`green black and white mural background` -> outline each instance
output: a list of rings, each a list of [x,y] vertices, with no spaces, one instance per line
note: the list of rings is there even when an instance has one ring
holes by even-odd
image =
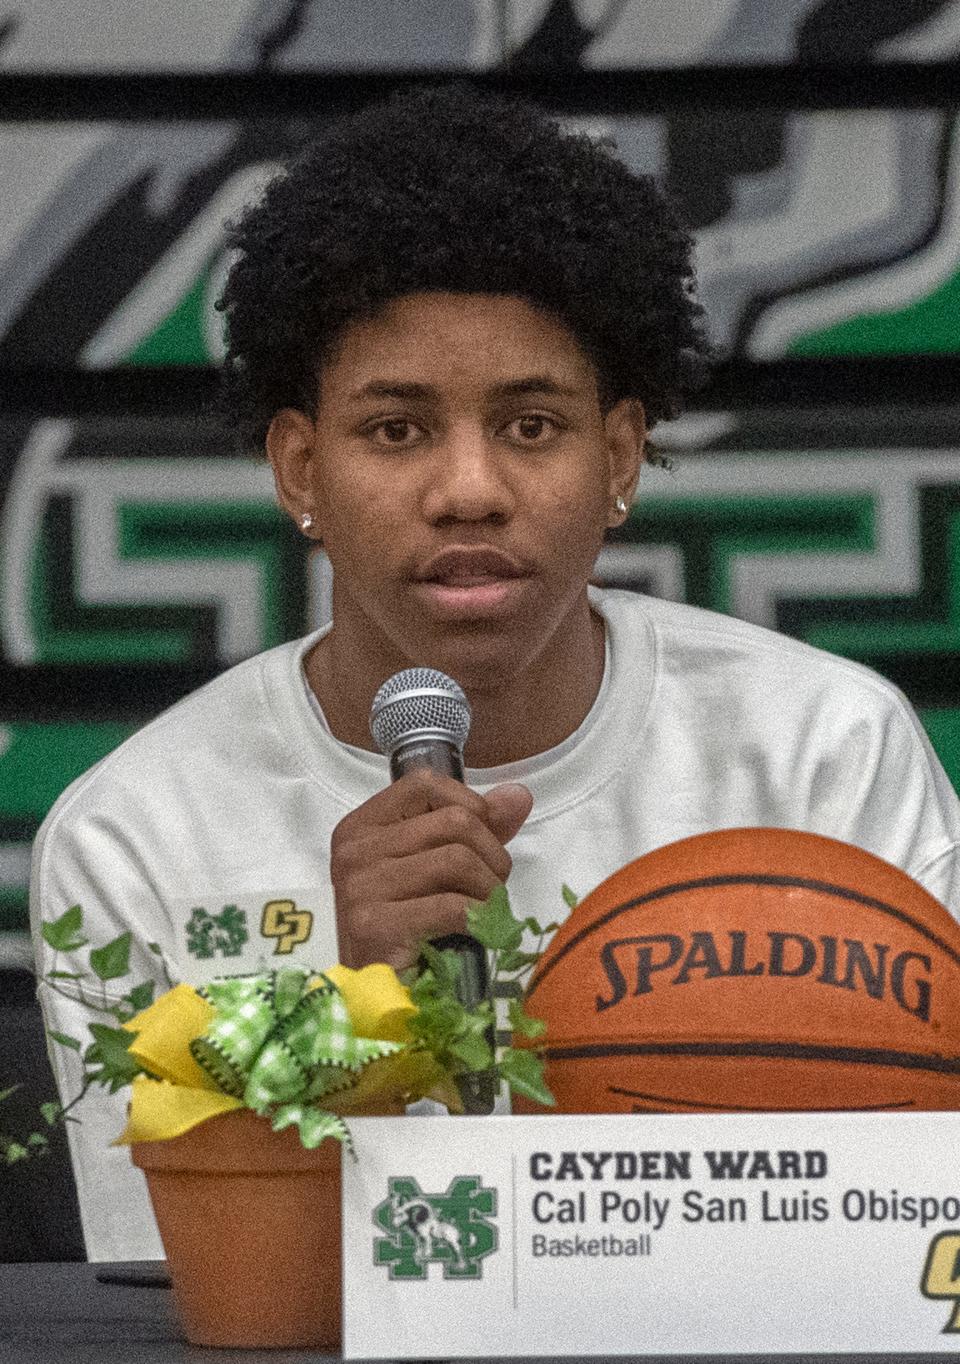
[[[99,417],[4,418],[0,426],[0,928],[11,952],[23,951],[30,838],[63,786],[144,721],[217,670],[324,620],[330,583],[323,558],[309,559],[275,506],[267,467],[234,454],[208,415],[139,417],[123,412]],[[910,695],[955,783],[960,782],[960,460],[950,420],[841,418],[809,408],[791,414],[786,393],[781,420],[763,427],[736,412],[691,416],[658,434],[675,468],[647,470],[629,523],[598,565],[602,579],[744,616],[881,669]],[[930,108],[858,112],[723,111],[585,120],[583,127],[612,136],[631,165],[662,177],[696,230],[700,286],[719,354],[747,359],[954,354],[960,350],[960,128],[955,115]],[[960,52],[959,0],[901,0],[895,5],[837,0],[512,0],[168,0],[113,0],[70,6],[56,0],[0,0],[0,71],[296,70],[499,67],[504,57],[606,68],[840,61],[944,61]],[[324,112],[306,109],[302,118],[264,122],[0,123],[0,368],[212,365],[221,351],[215,300],[228,266],[223,227]]]

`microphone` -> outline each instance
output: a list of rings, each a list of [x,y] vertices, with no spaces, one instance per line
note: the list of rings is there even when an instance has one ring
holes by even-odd
[[[466,695],[456,682],[438,669],[415,667],[396,673],[380,687],[371,706],[370,731],[378,748],[389,760],[391,780],[395,781],[411,771],[422,767],[464,783],[463,749],[469,733],[471,711]],[[489,984],[485,949],[473,936],[458,932],[433,941],[436,949],[456,951],[460,965],[458,995],[464,1006],[470,1009],[489,996]],[[475,1073],[461,1076],[459,1083],[465,1113],[484,1114],[493,1112],[496,1089],[495,1078],[491,1074]]]
[[[471,713],[467,697],[457,683],[439,670],[417,667],[397,672],[379,688],[371,707],[370,731],[379,749],[389,759],[391,780],[397,780],[410,771],[423,767],[464,782],[462,751],[469,733]]]

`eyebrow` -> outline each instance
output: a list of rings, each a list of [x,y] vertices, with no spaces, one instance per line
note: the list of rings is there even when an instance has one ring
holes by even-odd
[[[435,401],[439,396],[438,390],[430,385],[415,382],[393,381],[371,381],[349,395],[354,401],[372,398],[389,398],[404,401]],[[493,398],[506,398],[534,394],[543,394],[551,396],[579,397],[579,391],[552,378],[548,375],[536,374],[494,385],[489,392]]]

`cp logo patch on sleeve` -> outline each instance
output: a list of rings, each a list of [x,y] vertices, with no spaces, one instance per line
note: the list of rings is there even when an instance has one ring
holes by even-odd
[[[260,929],[261,935],[269,939],[277,939],[273,955],[285,955],[290,953],[294,947],[308,940],[313,929],[313,915],[311,911],[297,909],[294,900],[275,900],[265,903],[263,910]]]

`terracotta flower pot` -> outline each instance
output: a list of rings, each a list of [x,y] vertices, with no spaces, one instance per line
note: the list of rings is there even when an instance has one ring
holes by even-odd
[[[296,1128],[274,1133],[269,1122],[244,1109],[206,1121],[177,1139],[133,1144],[132,1159],[145,1173],[170,1272],[175,1303],[189,1343],[204,1346],[339,1349],[341,1329],[341,1247],[340,1144],[330,1138],[313,1152],[302,1148]]]

